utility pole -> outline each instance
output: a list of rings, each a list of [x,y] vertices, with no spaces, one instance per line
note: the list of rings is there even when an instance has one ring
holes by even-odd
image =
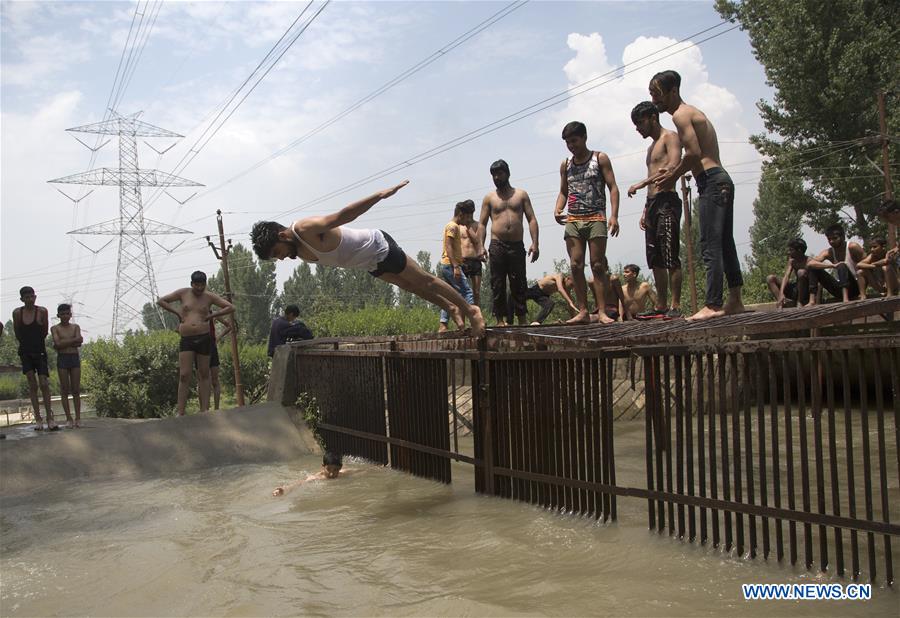
[[[690,282],[690,293],[692,314],[698,312],[696,285],[696,275],[694,262],[692,229],[691,220],[692,209],[691,200],[691,193],[689,183],[691,176],[687,174],[681,177],[681,187],[684,213],[685,229],[688,240],[686,243],[687,259]]]
[[[889,161],[889,153],[886,120],[886,95],[883,91],[878,93],[879,125],[882,149],[882,160],[885,191],[884,196],[885,200],[893,200],[893,191]],[[896,226],[892,224],[888,224],[888,243],[892,248],[896,243]]]
[[[208,235],[206,239],[217,259],[221,261],[224,278],[226,300],[233,303],[233,298],[230,283],[228,264],[228,255],[231,249],[231,240],[226,248],[221,210],[217,210],[217,220],[219,235],[219,248],[215,246]],[[245,405],[238,350],[236,322],[234,318],[235,313],[231,313],[228,317],[230,321],[230,339],[234,371],[235,389],[238,407]]]

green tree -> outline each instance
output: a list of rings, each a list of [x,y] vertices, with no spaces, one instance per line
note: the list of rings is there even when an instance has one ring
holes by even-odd
[[[250,342],[262,342],[267,340],[276,301],[275,265],[272,261],[257,262],[252,253],[241,244],[237,244],[229,252],[229,269],[235,316],[241,334]],[[224,296],[224,276],[221,267],[215,276],[210,278],[208,284],[209,289]]]
[[[852,232],[867,238],[883,191],[883,178],[871,162],[880,141],[865,138],[878,130],[876,92],[892,90],[900,73],[900,56],[897,52],[896,31],[900,18],[900,5],[894,0],[768,0],[717,0],[716,8],[723,17],[738,21],[749,37],[756,57],[765,68],[768,83],[776,89],[774,101],[757,102],[768,133],[779,136],[779,140],[761,135],[752,138],[759,152],[769,157],[775,170],[809,180],[802,190],[812,199],[802,202],[807,222],[818,231],[842,217],[848,220]],[[900,105],[888,105],[888,134],[896,135],[900,129]],[[892,142],[892,160],[896,160],[900,147]]]
[[[318,294],[315,277],[309,264],[302,260],[292,274],[285,282],[280,304],[282,308],[290,304],[295,304],[300,308],[301,316],[307,316],[311,314]]]
[[[750,229],[751,254],[747,258],[747,270],[743,292],[745,302],[768,302],[772,300],[766,284],[766,278],[770,273],[781,277],[786,261],[787,242],[800,236],[802,214],[815,206],[798,177],[778,173],[771,165],[765,165],[758,187],[758,196],[754,203],[754,223]]]

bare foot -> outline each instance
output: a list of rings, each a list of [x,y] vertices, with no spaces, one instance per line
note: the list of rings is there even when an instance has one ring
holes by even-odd
[[[283,487],[277,487],[272,493],[273,497],[278,497],[284,495],[285,491]]]
[[[66,424],[66,428],[69,429],[75,428],[74,427],[74,422],[71,420],[67,420]]]
[[[742,302],[739,300],[734,302],[730,301],[725,303],[723,307],[723,311],[725,315],[730,315],[742,313],[746,311],[746,310]]]
[[[437,332],[440,333],[444,333],[448,331],[447,323],[441,321]]]
[[[485,322],[480,309],[478,306],[472,306],[473,314],[470,318],[471,328],[471,335],[474,337],[480,337],[484,335],[485,331]]]
[[[74,427],[77,428],[81,428],[81,425],[80,420],[76,420],[74,423]]]
[[[43,426],[42,422],[38,422],[33,428],[34,431],[43,431]]]
[[[590,315],[586,309],[582,309],[572,318],[566,321],[566,324],[585,324],[591,321]]]
[[[530,323],[530,326],[537,326],[541,325],[541,323],[536,321]]]
[[[708,306],[704,306],[704,307],[691,316],[685,319],[688,321],[701,321],[725,315],[724,309],[718,309]]]
[[[454,305],[449,305],[447,310],[450,317],[453,321],[457,328],[457,330],[463,330],[465,327],[465,321],[464,317],[459,308]]]
[[[604,324],[610,324],[615,322],[615,320],[611,318],[603,311],[599,311],[597,314],[597,322]]]
[[[506,321],[504,320],[499,320],[497,323],[497,327],[507,327],[508,325]]]

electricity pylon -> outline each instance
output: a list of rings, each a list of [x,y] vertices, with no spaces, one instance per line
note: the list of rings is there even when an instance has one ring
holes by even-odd
[[[137,137],[179,138],[183,136],[139,120],[140,112],[126,117],[114,113],[114,117],[102,122],[71,128],[66,131],[119,136],[119,168],[98,168],[85,172],[47,181],[53,183],[119,186],[119,218],[67,232],[71,234],[96,235],[119,235],[119,245],[111,337],[115,338],[124,333],[132,322],[142,317],[143,302],[150,301],[163,323],[161,311],[155,304],[158,294],[146,236],[152,235],[173,234],[191,234],[186,230],[144,218],[141,188],[146,186],[161,187],[204,186],[199,183],[153,169],[139,169],[138,163]]]

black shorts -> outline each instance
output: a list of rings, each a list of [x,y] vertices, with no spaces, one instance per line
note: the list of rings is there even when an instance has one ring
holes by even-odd
[[[647,213],[645,219],[645,231],[647,263],[650,268],[664,268],[669,269],[682,268],[679,256],[680,248],[680,222],[682,207],[681,201],[676,193],[671,191],[657,193],[647,200]]]
[[[192,352],[203,355],[211,355],[212,339],[208,332],[203,334],[191,336],[181,336],[179,352]]]
[[[482,260],[475,258],[464,258],[462,266],[462,271],[466,276],[470,278],[474,276],[482,276],[483,270]]]
[[[57,356],[57,370],[66,370],[80,367],[80,357],[78,353],[59,353]]]
[[[407,257],[405,253],[397,244],[391,236],[382,230],[381,232],[388,244],[389,250],[385,258],[376,265],[376,269],[368,273],[375,277],[379,277],[384,273],[399,274],[406,268]]]
[[[23,353],[19,353],[21,362],[23,375],[33,371],[39,375],[49,376],[48,358],[46,352],[39,352]]]

